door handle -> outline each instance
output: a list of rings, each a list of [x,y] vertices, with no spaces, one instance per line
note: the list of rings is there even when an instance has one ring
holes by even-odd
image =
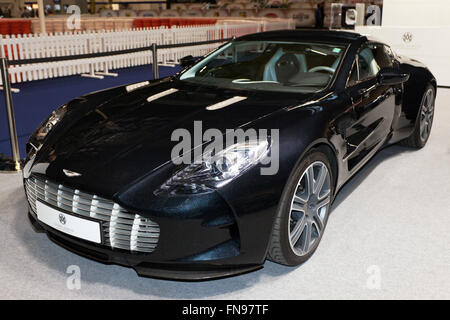
[[[368,98],[370,94],[370,91],[372,90],[366,89],[361,89],[357,91],[359,96],[361,96],[363,98]]]
[[[362,102],[362,100],[368,97],[368,94],[365,89],[359,89],[351,95],[351,98],[352,104],[357,104],[361,102]]]
[[[351,100],[353,104],[357,104],[361,102],[364,98],[365,99],[369,98],[371,90],[372,89],[363,88],[365,89],[359,89],[353,92],[353,94],[350,94]]]

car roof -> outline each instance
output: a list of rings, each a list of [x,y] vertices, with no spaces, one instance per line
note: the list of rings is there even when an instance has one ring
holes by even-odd
[[[246,35],[238,38],[235,40],[244,41],[256,41],[260,40],[262,41],[266,40],[273,41],[296,41],[301,40],[320,41],[338,43],[343,43],[347,44],[365,39],[366,37],[358,33],[352,32],[306,29],[298,29],[296,30],[282,30],[270,31]]]

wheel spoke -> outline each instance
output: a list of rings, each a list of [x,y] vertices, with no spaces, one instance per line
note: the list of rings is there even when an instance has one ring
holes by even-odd
[[[430,133],[431,129],[431,121],[427,121],[426,131],[427,135]]]
[[[306,200],[301,197],[297,195],[294,195],[294,202],[295,202],[305,205],[307,202],[307,200]]]
[[[311,240],[312,226],[311,221],[308,221],[305,227],[305,233],[306,231],[305,237],[305,241],[304,241],[302,249],[304,253],[307,253],[309,249],[309,247]]]
[[[311,195],[314,193],[314,173],[313,166],[310,166],[306,172],[306,178],[308,195],[310,196]]]
[[[331,189],[326,189],[323,193],[319,195],[318,199],[320,200],[324,199],[329,196],[331,191],[329,190]]]
[[[433,101],[433,94],[432,90],[429,90],[427,94],[426,103],[426,107],[429,111],[432,107]]]
[[[424,119],[420,122],[420,129],[421,135],[423,135],[425,126],[426,124],[426,118]]]
[[[315,193],[318,197],[328,175],[327,168],[324,166],[322,166],[320,170],[318,178],[315,184],[314,191],[314,195]]]
[[[317,208],[319,209],[329,204],[330,200],[330,198],[328,197],[326,197],[324,198],[317,203]]]
[[[427,110],[429,108],[430,100],[430,91],[428,91],[425,98],[424,102],[424,106]]]
[[[424,129],[425,131],[423,132],[428,133],[429,124],[429,120],[427,119],[425,120]]]
[[[421,120],[425,119],[425,118],[427,114],[427,112],[424,108],[421,112]]]
[[[291,243],[294,247],[298,241],[306,225],[306,218],[304,215],[303,218],[302,217],[301,221],[297,221],[297,222],[290,234]]]
[[[319,233],[322,231],[323,227],[323,222],[319,215],[318,210],[317,210],[314,215],[315,219],[313,222],[313,224],[315,224]]]
[[[305,212],[305,204],[303,203],[295,203],[295,201],[292,205],[291,210],[300,211]]]

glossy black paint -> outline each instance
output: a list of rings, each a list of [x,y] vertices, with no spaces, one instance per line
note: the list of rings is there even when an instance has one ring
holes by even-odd
[[[76,252],[106,263],[116,263],[134,267],[140,275],[187,280],[215,278],[255,270],[264,264],[275,212],[286,182],[296,163],[312,148],[319,148],[329,156],[332,165],[336,191],[382,147],[402,140],[411,134],[418,112],[421,97],[428,83],[437,84],[434,78],[427,68],[418,62],[402,57],[396,57],[394,64],[399,73],[409,75],[409,80],[404,84],[382,85],[377,77],[350,88],[346,85],[355,55],[362,44],[372,40],[354,33],[314,31],[275,31],[246,36],[235,40],[304,40],[344,44],[348,45],[346,54],[331,84],[323,91],[309,94],[264,92],[222,89],[207,85],[195,86],[178,80],[176,76],[152,82],[148,85],[128,93],[124,86],[86,95],[70,102],[66,116],[48,135],[42,147],[28,167],[25,176],[34,172],[44,174],[51,180],[111,199],[128,209],[150,218],[160,224],[161,236],[157,249],[151,254],[132,254],[125,251],[113,250],[65,235],[38,222],[30,215],[34,223],[45,229],[51,239]],[[227,185],[211,193],[199,195],[168,197],[156,196],[152,193],[178,169],[170,160],[172,147],[178,142],[171,142],[171,132],[180,127],[192,131],[195,120],[202,120],[203,129],[216,128],[221,130],[238,128],[279,129],[280,171],[274,176],[260,176],[259,166],[255,166]],[[207,111],[205,107],[237,95],[249,98],[216,111]],[[178,92],[148,103],[147,97],[171,88],[178,88]],[[62,168],[82,173],[80,177],[68,177],[62,173]]]

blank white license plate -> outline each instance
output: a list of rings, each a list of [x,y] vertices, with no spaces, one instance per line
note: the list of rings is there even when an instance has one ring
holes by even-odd
[[[93,221],[77,217],[54,209],[39,201],[36,201],[37,213],[38,219],[47,225],[62,232],[79,238],[97,243],[101,243],[101,238],[100,223]]]

